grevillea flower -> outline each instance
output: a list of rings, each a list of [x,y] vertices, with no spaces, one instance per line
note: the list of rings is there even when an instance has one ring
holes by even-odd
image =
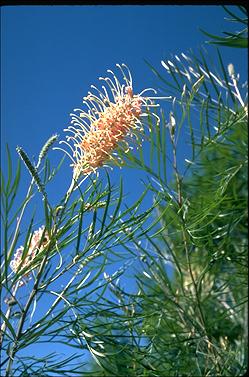
[[[34,232],[31,238],[28,250],[25,256],[24,255],[24,247],[22,246],[17,249],[14,255],[14,257],[10,264],[11,269],[16,273],[17,272],[21,269],[26,267],[29,266],[32,261],[33,261],[37,254],[43,250],[47,244],[49,239],[47,231],[44,232],[44,226],[43,226]],[[29,275],[29,271],[28,273],[24,275],[27,277]]]
[[[96,172],[99,167],[104,166],[109,166],[111,161],[119,165],[124,164],[122,154],[115,153],[115,150],[126,152],[133,148],[132,144],[140,145],[142,139],[143,127],[142,118],[149,115],[142,110],[145,108],[158,106],[152,102],[153,97],[146,97],[142,95],[147,91],[155,89],[145,89],[139,94],[133,94],[132,78],[128,67],[124,64],[121,65],[117,64],[123,79],[123,84],[119,81],[117,76],[110,70],[106,71],[112,76],[98,79],[105,82],[101,90],[91,84],[94,93],[89,92],[82,102],[86,105],[86,110],[78,109],[74,109],[74,113],[70,114],[72,118],[70,126],[63,131],[71,132],[66,137],[66,141],[60,141],[69,147],[72,153],[71,154],[64,150],[73,162],[74,177],[81,175],[87,175],[92,172]]]

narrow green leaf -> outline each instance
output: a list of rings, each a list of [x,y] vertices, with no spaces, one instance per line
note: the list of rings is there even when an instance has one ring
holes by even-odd
[[[105,225],[106,220],[109,207],[111,196],[111,186],[109,174],[106,172],[107,179],[108,183],[108,190],[106,202],[103,215],[101,222],[100,236],[101,235],[102,235],[104,231]]]
[[[84,210],[84,203],[83,201],[80,207],[79,216],[78,234],[77,236],[76,249],[76,256],[79,253],[80,243],[81,238],[82,234],[82,226]]]
[[[240,38],[236,39],[228,40],[224,42],[215,42],[211,41],[208,43],[212,44],[219,45],[227,47],[243,48],[247,48],[248,46],[248,39],[246,38]]]
[[[2,311],[0,311],[0,315],[3,317],[4,321],[4,322],[11,333],[13,337],[13,340],[15,340],[16,336],[15,331],[11,324],[9,320]]]
[[[8,174],[8,178],[6,186],[6,192],[10,191],[9,190],[10,184],[11,184],[12,176],[12,164],[10,152],[8,145],[9,144],[6,144],[7,156],[7,160]]]
[[[225,78],[226,86],[227,88],[234,105],[235,105],[236,101],[236,100],[231,90],[229,83],[228,74],[227,76],[227,71],[225,69],[221,54],[220,53],[219,49],[217,47],[217,52],[220,65],[221,69],[222,69],[224,80]]]
[[[234,19],[241,23],[243,23],[247,25],[248,23],[248,18],[244,19],[242,19],[230,10],[224,5],[222,5],[223,9],[232,17],[234,17]],[[239,7],[240,9],[242,8],[243,10],[243,7]]]

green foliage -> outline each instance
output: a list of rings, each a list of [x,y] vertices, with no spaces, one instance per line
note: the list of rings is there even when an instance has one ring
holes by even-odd
[[[113,279],[111,291],[123,308],[126,318],[111,314],[107,325],[106,320],[102,322],[103,329],[109,329],[100,339],[106,347],[112,334],[113,350],[94,357],[99,365],[90,370],[96,376],[115,376],[119,375],[136,376],[239,376],[245,373],[248,364],[247,305],[247,279],[248,275],[247,256],[247,200],[248,112],[246,96],[232,67],[225,68],[221,54],[218,50],[218,70],[210,65],[208,57],[201,49],[200,56],[183,54],[161,63],[168,75],[162,74],[148,63],[157,77],[162,95],[172,95],[172,110],[167,118],[162,110],[158,114],[161,119],[160,126],[156,118],[148,117],[150,154],[146,156],[142,149],[138,155],[128,154],[128,165],[146,171],[151,190],[160,200],[157,206],[157,218],[161,220],[155,232],[146,237],[146,242],[141,244],[134,240],[141,265],[136,275],[137,293],[131,294],[126,291]],[[185,170],[180,162],[179,144],[183,132],[188,131],[192,154],[191,159],[186,159]],[[174,179],[169,181],[168,164],[174,170]],[[119,334],[110,333],[117,326]]]
[[[7,169],[1,176],[1,212],[3,235],[1,274],[1,292],[4,299],[1,311],[1,341],[3,353],[1,364],[6,376],[132,376],[239,376],[246,372],[248,362],[247,307],[247,177],[247,131],[248,113],[247,96],[231,63],[226,69],[221,53],[217,51],[217,68],[212,66],[205,51],[201,49],[198,56],[192,52],[162,62],[163,73],[148,63],[158,80],[158,86],[163,95],[169,96],[170,109],[159,108],[153,113],[147,110],[147,130],[143,136],[149,149],[126,154],[126,166],[146,172],[145,189],[133,204],[126,205],[125,186],[122,178],[117,186],[113,186],[108,173],[102,178],[90,176],[85,183],[73,180],[60,201],[52,205],[45,186],[60,172],[63,159],[57,168],[52,168],[47,155],[58,136],[52,136],[42,148],[35,166],[21,147],[17,149],[20,159],[14,173],[11,156],[7,146]],[[17,194],[21,183],[21,164],[22,160],[32,177],[28,191],[21,204]],[[190,157],[183,164],[180,144],[183,132],[188,135]],[[41,199],[35,188],[44,194],[38,214],[34,212],[25,218],[27,207]],[[67,355],[46,351],[47,344],[55,346],[59,344],[67,347]],[[232,46],[245,36],[241,33],[217,42]],[[21,262],[14,272],[11,262],[16,256],[19,244],[23,244]],[[32,248],[37,223],[44,224],[36,247]],[[122,277],[128,278],[131,272],[133,288],[129,293],[123,286]],[[45,349],[44,357],[31,355],[30,350],[35,345]],[[245,23],[243,19],[224,7],[236,22]],[[111,267],[116,271],[107,274],[107,267]],[[151,203],[144,208],[145,201],[149,198]],[[86,355],[92,358],[86,363]]]
[[[230,32],[223,32],[223,34],[227,35],[226,37],[222,37],[211,34],[201,30],[204,34],[205,35],[211,38],[213,39],[207,43],[229,47],[242,48],[247,48],[248,46],[248,26],[247,28],[248,23],[247,12],[245,8],[241,6],[237,7],[238,12],[236,13],[232,12],[231,10],[224,6],[223,7],[224,9],[231,18],[226,20],[239,23],[244,27],[241,31],[232,33]]]
[[[157,375],[205,375],[209,373],[217,375],[239,375],[245,372],[247,365],[247,338],[246,334],[247,302],[247,165],[246,157],[247,123],[245,111],[233,116],[230,128],[223,132],[222,138],[206,146],[197,161],[190,166],[191,173],[187,179],[182,180],[182,204],[180,209],[177,204],[169,207],[164,216],[165,230],[161,235],[161,250],[164,244],[165,251],[174,266],[174,276],[170,287],[163,275],[168,273],[148,265],[145,270],[153,283],[143,294],[143,314],[147,313],[149,319],[144,321],[143,328],[151,340],[151,346],[154,350],[154,356],[157,361]],[[162,204],[159,208],[159,213],[165,208]],[[158,328],[156,334],[154,328]]]
[[[118,249],[123,245],[127,245],[134,237],[138,240],[143,236],[140,231],[141,224],[146,223],[154,207],[144,210],[140,209],[148,187],[128,210],[123,204],[124,195],[122,179],[118,187],[112,186],[107,172],[105,180],[95,180],[90,178],[83,192],[79,186],[76,197],[71,185],[60,202],[52,206],[46,191],[46,184],[58,173],[60,169],[51,169],[45,157],[50,146],[56,141],[56,137],[51,137],[40,152],[38,164],[34,166],[22,148],[18,148],[18,153],[31,174],[32,179],[26,197],[19,206],[17,192],[21,181],[20,160],[14,177],[10,153],[7,147],[8,166],[7,179],[3,173],[1,182],[3,231],[4,237],[1,270],[1,293],[5,300],[1,309],[2,324],[1,329],[1,340],[3,355],[1,367],[6,369],[6,376],[18,375],[25,376],[46,374],[79,375],[85,362],[78,357],[88,350],[94,354],[98,352],[86,337],[83,345],[77,342],[77,330],[83,326],[91,333],[93,325],[92,310],[97,314],[102,311],[101,302],[105,300],[104,296],[109,283],[101,277],[107,266],[112,263],[121,263],[126,256],[119,253]],[[41,232],[35,255],[27,262],[32,245],[36,215],[25,221],[25,214],[27,207],[32,205],[36,199],[35,187],[45,195],[41,207],[45,227]],[[69,357],[49,353],[43,357],[24,356],[27,348],[35,344],[53,343],[51,342],[64,344],[68,347],[77,348],[77,353]],[[15,271],[11,271],[11,263],[16,257],[18,243],[23,239],[23,247],[21,263]],[[122,274],[128,268],[124,265],[118,273]]]

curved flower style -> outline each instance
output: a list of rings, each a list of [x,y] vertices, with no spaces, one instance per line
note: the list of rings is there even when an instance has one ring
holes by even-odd
[[[96,91],[96,95],[90,92],[84,99],[83,103],[87,106],[87,110],[78,109],[74,109],[75,113],[71,114],[73,124],[64,130],[74,135],[66,136],[67,141],[60,141],[70,148],[72,155],[63,150],[71,158],[74,171],[74,177],[79,177],[79,175],[87,175],[93,172],[96,172],[99,167],[107,165],[111,160],[121,166],[124,162],[122,157],[113,152],[118,148],[126,152],[132,149],[131,142],[135,141],[136,144],[140,145],[143,128],[141,119],[148,114],[143,112],[143,107],[151,107],[159,106],[152,103],[153,97],[144,97],[143,94],[148,90],[156,91],[152,89],[143,90],[140,94],[133,94],[132,79],[129,69],[125,64],[120,65],[116,64],[123,76],[124,84],[120,83],[116,75],[110,70],[108,70],[112,77],[98,78],[106,84],[102,86],[103,92],[92,85],[90,86]],[[79,111],[79,115],[75,114]]]
[[[44,234],[44,225],[37,230],[33,233],[30,243],[28,251],[25,257],[23,257],[24,247],[22,246],[17,249],[14,255],[14,257],[10,264],[11,269],[16,273],[22,268],[29,266],[30,264],[34,259],[36,255],[44,249],[48,242],[48,234],[46,230]],[[28,273],[24,275],[27,277],[29,275],[29,271]]]

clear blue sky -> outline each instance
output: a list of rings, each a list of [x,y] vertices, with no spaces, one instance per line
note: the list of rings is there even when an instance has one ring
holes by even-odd
[[[2,148],[7,141],[14,157],[16,145],[22,146],[29,155],[36,158],[44,142],[54,133],[59,133],[62,140],[64,138],[63,131],[70,121],[69,114],[73,108],[81,107],[82,97],[86,95],[91,84],[98,85],[98,77],[104,75],[107,69],[113,69],[116,63],[125,63],[129,66],[133,76],[135,92],[148,87],[157,87],[158,82],[144,61],[145,58],[162,73],[166,74],[159,61],[170,58],[170,54],[186,53],[191,47],[195,52],[207,38],[198,30],[199,27],[211,33],[219,35],[224,31],[237,27],[225,21],[225,13],[221,6],[202,6],[20,6],[2,7],[1,12],[1,65],[2,71],[1,108],[1,124]],[[121,172],[118,168],[112,172],[112,179],[117,181],[120,174],[124,175],[126,193],[130,191],[132,201],[143,188],[139,182],[140,175],[137,171],[125,169]],[[246,78],[246,52],[241,58],[241,53],[233,49],[221,48],[225,64],[232,63],[245,81]],[[65,191],[71,179],[71,170],[68,166],[70,160],[66,160],[58,177],[57,186],[51,189],[51,196]],[[55,164],[62,156],[59,151],[54,151],[50,155]],[[24,182],[19,195],[25,195],[28,183]],[[214,47],[207,47],[212,58],[216,55]],[[182,154],[186,153],[183,141]]]

